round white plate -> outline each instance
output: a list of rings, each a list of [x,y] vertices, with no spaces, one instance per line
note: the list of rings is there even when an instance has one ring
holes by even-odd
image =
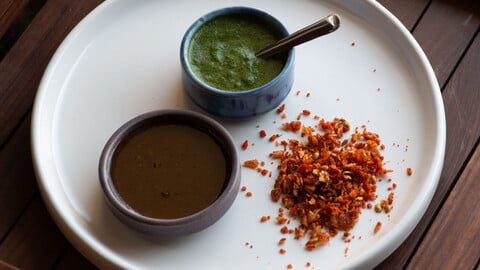
[[[32,130],[33,159],[42,196],[55,221],[67,237],[84,255],[101,268],[159,269],[284,269],[289,263],[296,269],[368,268],[377,264],[397,248],[413,229],[423,214],[434,193],[442,167],[445,147],[445,119],[440,91],[432,68],[418,44],[397,19],[375,1],[348,0],[336,3],[317,0],[236,0],[232,1],[212,0],[189,1],[185,0],[108,0],[94,10],[69,34],[52,59],[41,82],[33,111]],[[290,234],[282,247],[276,242],[283,237],[273,219],[280,205],[271,201],[269,196],[275,177],[265,177],[253,170],[242,168],[242,184],[254,194],[250,198],[241,192],[228,213],[217,223],[202,232],[168,241],[156,242],[125,227],[109,212],[103,199],[97,176],[97,165],[100,153],[109,136],[122,124],[134,116],[151,110],[167,108],[184,108],[199,111],[183,93],[180,75],[179,48],[182,36],[192,22],[213,9],[235,5],[243,5],[265,10],[282,21],[291,32],[334,12],[341,16],[341,26],[337,32],[296,47],[295,85],[286,100],[286,120],[274,111],[246,121],[221,121],[232,134],[238,145],[241,161],[255,158],[267,162],[266,168],[275,170],[267,154],[276,149],[268,140],[259,138],[258,133],[263,128],[268,134],[281,133],[280,123],[293,120],[302,109],[312,110],[312,116],[302,118],[314,124],[313,114],[330,121],[335,117],[345,117],[354,128],[365,124],[368,130],[379,134],[386,148],[383,152],[387,168],[395,171],[387,176],[396,184],[394,208],[389,215],[365,209],[352,233],[356,237],[346,244],[339,235],[331,239],[330,243],[313,251],[304,250],[305,239],[295,240]],[[384,181],[378,184],[378,200],[387,198],[391,183]],[[244,151],[239,148],[246,139],[255,144]],[[270,222],[260,223],[260,216],[272,215]],[[378,220],[384,224],[375,235],[373,229]],[[413,168],[413,176],[406,176],[406,167]],[[283,138],[295,138],[295,134],[283,133]],[[279,248],[287,249],[287,254],[279,254]]]

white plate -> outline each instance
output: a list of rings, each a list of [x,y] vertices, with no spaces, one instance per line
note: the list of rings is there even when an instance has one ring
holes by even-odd
[[[430,64],[418,44],[398,20],[376,2],[352,0],[335,3],[316,0],[238,0],[226,2],[221,0],[188,1],[184,0],[110,0],[99,6],[70,33],[51,60],[40,85],[33,112],[32,135],[33,157],[39,185],[46,204],[58,225],[70,241],[88,258],[101,268],[156,269],[285,269],[290,262],[296,269],[312,269],[304,265],[309,261],[315,269],[352,268],[368,268],[377,264],[400,245],[421,218],[434,193],[442,167],[445,147],[445,119],[440,91]],[[127,228],[115,219],[104,203],[97,175],[97,164],[100,152],[107,139],[122,123],[143,112],[165,108],[185,108],[200,111],[186,98],[181,86],[179,54],[180,41],[187,27],[197,18],[209,11],[226,6],[243,5],[265,10],[281,20],[291,32],[303,27],[334,11],[341,16],[341,28],[336,32],[296,48],[296,74],[294,86],[286,101],[288,119],[281,119],[275,111],[247,121],[222,121],[239,145],[246,139],[256,144],[240,152],[241,161],[256,158],[267,162],[267,167],[273,169],[267,154],[276,148],[267,140],[259,138],[258,131],[263,128],[270,134],[279,133],[280,122],[294,119],[303,108],[327,120],[343,116],[354,126],[366,125],[368,130],[378,133],[387,147],[383,153],[387,162],[386,167],[395,171],[388,176],[396,183],[394,207],[390,217],[366,209],[352,232],[357,238],[345,244],[339,236],[332,239],[330,243],[313,251],[303,249],[304,240],[295,240],[289,236],[284,246],[287,254],[280,254],[277,242],[282,236],[275,222],[259,223],[261,215],[276,215],[279,205],[270,201],[269,193],[275,178],[264,177],[252,170],[242,169],[243,183],[254,195],[248,199],[242,192],[230,210],[219,222],[202,232],[170,241],[155,242]],[[384,180],[378,187],[379,200],[386,198],[390,184]],[[372,229],[378,220],[384,222],[381,230],[375,235]],[[408,166],[414,170],[409,178],[405,171]],[[284,134],[284,138],[291,138],[293,134]]]

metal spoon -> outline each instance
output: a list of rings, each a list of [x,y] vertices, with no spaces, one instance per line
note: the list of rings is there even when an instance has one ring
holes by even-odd
[[[255,55],[257,57],[266,58],[279,52],[286,50],[303,43],[324,35],[334,32],[339,27],[340,23],[340,17],[336,14],[332,14],[312,24],[290,35],[285,37],[278,41],[256,52]]]

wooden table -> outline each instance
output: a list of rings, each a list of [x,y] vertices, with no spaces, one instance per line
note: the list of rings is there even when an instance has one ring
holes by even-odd
[[[431,62],[441,88],[446,111],[447,129],[447,139],[445,163],[438,188],[426,213],[411,235],[394,253],[379,265],[377,269],[480,269],[480,148],[479,144],[480,132],[480,0],[379,0],[382,4],[398,17],[416,38]],[[89,12],[103,1],[100,0],[0,0],[0,191],[0,269],[94,269],[95,267],[70,244],[55,225],[47,211],[38,190],[33,171],[29,144],[31,109],[39,81],[48,62],[60,43],[74,26]]]

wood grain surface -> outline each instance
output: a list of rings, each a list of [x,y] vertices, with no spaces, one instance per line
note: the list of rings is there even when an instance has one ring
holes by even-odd
[[[480,216],[476,210],[480,205],[480,145],[480,34],[480,0],[378,0],[389,10],[410,30],[425,52],[433,67],[442,91],[447,123],[447,139],[445,163],[437,190],[428,209],[418,225],[403,244],[375,269],[479,269],[480,253]],[[40,79],[52,55],[69,32],[81,19],[102,2],[101,0],[0,0],[0,66],[0,269],[97,269],[68,242],[51,219],[39,193],[33,171],[29,142],[31,109]]]
[[[4,35],[14,21],[21,13],[23,9],[27,4],[29,0],[4,0],[0,2],[0,37],[4,36]]]

